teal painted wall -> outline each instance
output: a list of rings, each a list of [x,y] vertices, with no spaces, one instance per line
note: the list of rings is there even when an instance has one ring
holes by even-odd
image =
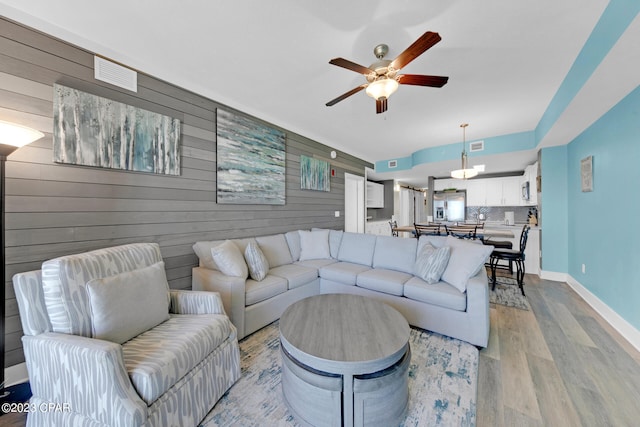
[[[542,200],[541,204],[542,208],[540,213],[542,230],[541,234],[542,270],[550,272],[568,273],[568,212],[567,189],[567,146],[558,146],[541,149]]]
[[[640,230],[637,226],[637,217],[640,211],[640,95],[640,86],[568,145],[567,157],[568,181],[567,196],[569,204],[568,219],[568,273],[590,291],[636,328],[640,330]],[[593,156],[593,170],[594,192],[582,192],[580,178],[580,160],[588,156]],[[582,274],[581,267],[584,262],[587,271]]]

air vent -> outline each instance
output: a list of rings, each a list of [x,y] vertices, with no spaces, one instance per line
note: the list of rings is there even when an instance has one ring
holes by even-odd
[[[397,160],[392,160],[388,161],[388,168],[396,168],[397,166]]]
[[[94,77],[97,79],[134,92],[137,92],[137,72],[97,56],[94,56]]]
[[[471,142],[469,145],[469,151],[472,152],[483,151],[484,149],[484,141],[483,140],[479,141]]]

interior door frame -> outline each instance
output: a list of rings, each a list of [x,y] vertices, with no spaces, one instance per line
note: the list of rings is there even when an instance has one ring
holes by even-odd
[[[365,177],[348,173],[345,172],[345,222],[345,231],[361,233],[365,233],[365,217],[366,213],[365,202]]]

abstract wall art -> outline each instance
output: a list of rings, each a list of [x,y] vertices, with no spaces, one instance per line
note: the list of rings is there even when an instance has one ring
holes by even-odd
[[[300,169],[301,189],[323,191],[330,192],[330,166],[329,162],[312,158],[307,156],[301,155],[300,158]]]
[[[172,175],[180,175],[180,121],[174,118],[128,105],[61,85],[54,84],[54,109],[53,150],[54,162],[60,163]]]
[[[217,108],[217,202],[224,204],[254,204],[285,205],[285,133],[260,123],[248,117],[223,110]]]

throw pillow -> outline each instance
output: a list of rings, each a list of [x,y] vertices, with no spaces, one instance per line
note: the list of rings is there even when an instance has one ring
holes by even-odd
[[[93,337],[122,344],[161,323],[169,319],[169,287],[167,281],[163,262],[159,262],[150,266],[104,278],[91,280],[86,285],[89,301]]]
[[[327,259],[331,258],[329,243],[329,230],[323,230],[309,231],[299,230],[301,251],[300,256],[300,261],[316,259]]]
[[[446,268],[449,261],[450,253],[450,248],[447,246],[436,248],[427,242],[421,249],[416,257],[415,268],[415,274],[429,284],[434,284],[440,281],[442,275]]]
[[[250,277],[256,281],[262,281],[266,276],[269,270],[269,265],[268,261],[256,243],[253,242],[248,244],[245,250],[244,255],[248,268]]]
[[[211,249],[212,257],[221,272],[226,275],[246,278],[248,274],[248,269],[243,255],[238,247],[231,240],[227,240],[219,245],[214,247]]]
[[[442,276],[442,280],[457,288],[461,292],[465,292],[467,283],[469,279],[477,274],[484,265],[493,250],[493,246],[474,243],[461,239],[456,238],[451,236],[447,236],[447,244],[450,248],[450,257],[449,262]]]

